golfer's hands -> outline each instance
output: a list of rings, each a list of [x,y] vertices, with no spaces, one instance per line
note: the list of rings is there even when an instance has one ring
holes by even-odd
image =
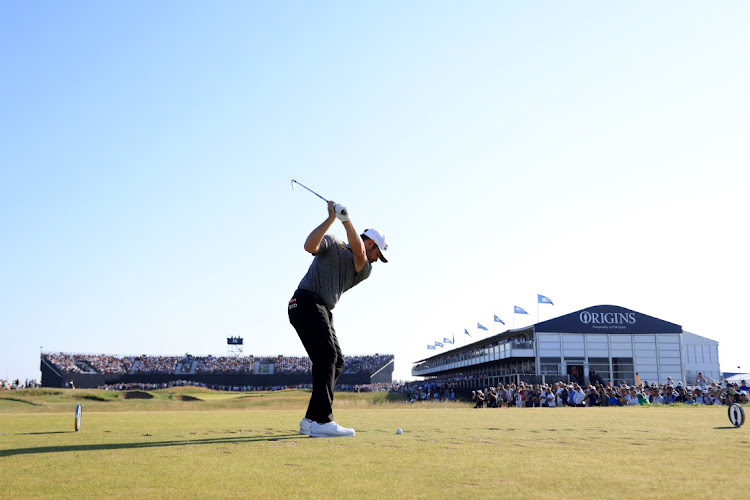
[[[343,206],[339,204],[336,204],[334,208],[336,216],[341,222],[345,222],[350,220],[349,217],[348,210]]]
[[[350,220],[348,214],[348,210],[342,204],[338,204],[334,201],[328,201],[328,206],[329,220],[333,221],[334,218],[338,218],[340,221],[345,222]]]

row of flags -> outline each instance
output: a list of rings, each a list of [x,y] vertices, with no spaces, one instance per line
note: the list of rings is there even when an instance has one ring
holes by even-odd
[[[427,345],[428,349],[434,350],[438,347],[444,347],[444,344],[455,344],[455,336],[451,339],[443,338],[443,342],[436,342],[431,345]],[[538,294],[538,304],[547,304],[554,305],[552,301],[548,297]],[[528,312],[522,308],[514,305],[514,314],[523,314],[528,315]],[[505,322],[496,315],[494,315],[494,322],[505,325]],[[488,328],[477,322],[477,329],[488,331]],[[470,337],[473,338],[466,328],[463,332]]]
[[[455,343],[455,339],[454,337],[450,339],[446,338],[443,338],[443,342],[435,342],[434,345],[428,345],[427,348],[430,349],[436,349],[436,347],[444,347],[444,344],[453,344]]]

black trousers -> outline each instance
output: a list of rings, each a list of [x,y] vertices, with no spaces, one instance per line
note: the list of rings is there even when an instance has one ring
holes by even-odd
[[[325,423],[333,421],[332,407],[336,382],[344,369],[345,361],[334,330],[332,313],[315,293],[304,290],[297,290],[290,301],[288,308],[289,319],[296,331],[312,363],[312,370],[313,386],[312,393],[305,417],[319,423]]]

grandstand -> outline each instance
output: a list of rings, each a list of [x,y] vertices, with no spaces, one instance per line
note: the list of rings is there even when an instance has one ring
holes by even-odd
[[[163,384],[179,380],[211,386],[250,386],[258,388],[302,385],[311,383],[311,363],[308,357],[272,356],[194,356],[187,354],[180,356],[125,356],[102,354],[56,353],[41,353],[42,387],[63,387],[71,383],[78,388],[94,388],[106,385],[139,383],[152,384]],[[345,356],[345,369],[338,381],[340,385],[356,385],[391,382],[394,365],[394,355],[373,354],[358,356]]]

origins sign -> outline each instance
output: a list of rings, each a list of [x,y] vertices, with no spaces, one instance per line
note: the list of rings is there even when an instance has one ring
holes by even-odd
[[[591,312],[584,310],[579,314],[579,318],[582,324],[590,325],[595,329],[603,329],[607,330],[614,329],[620,329],[625,330],[628,325],[635,325],[637,322],[636,312],[627,313],[617,312]]]
[[[583,333],[621,333],[625,334],[638,333],[682,333],[682,326],[662,320],[621,307],[603,305],[592,307],[563,316],[539,323],[534,326],[536,332]]]

